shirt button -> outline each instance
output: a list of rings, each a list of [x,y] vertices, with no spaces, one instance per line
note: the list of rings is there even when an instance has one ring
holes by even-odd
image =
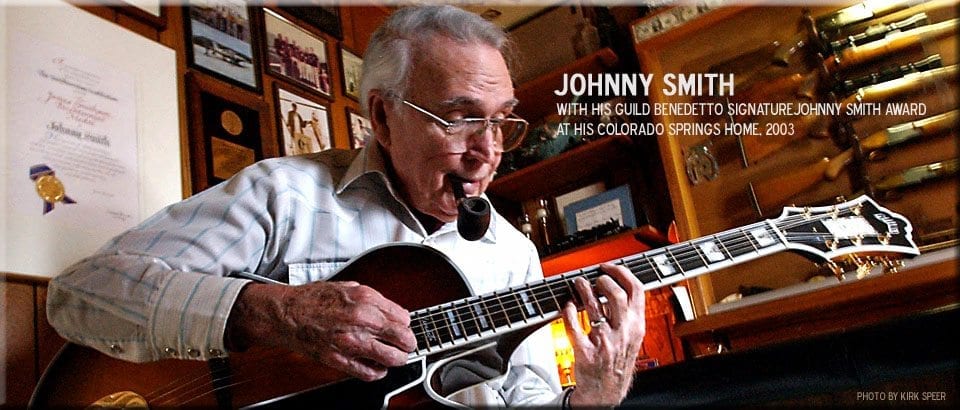
[[[165,347],[164,350],[165,353],[170,356],[177,356],[178,353],[177,350],[171,347]]]
[[[111,344],[109,347],[110,351],[116,354],[123,353],[123,349],[120,345],[116,344]]]
[[[186,352],[187,352],[187,356],[188,355],[195,358],[200,356],[201,352],[199,350],[191,348],[188,348]]]

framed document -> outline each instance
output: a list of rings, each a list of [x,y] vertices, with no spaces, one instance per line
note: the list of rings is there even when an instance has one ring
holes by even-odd
[[[297,155],[317,152],[333,148],[329,109],[327,105],[314,101],[299,95],[275,83],[274,96],[275,94],[276,120],[279,129],[277,133],[280,137],[280,142],[283,155]]]
[[[267,66],[267,71],[271,74],[282,77],[331,99],[331,76],[326,41],[310,32],[296,25],[276,12],[269,9],[264,9],[265,42]]]
[[[260,90],[259,72],[250,15],[250,10],[243,0],[190,0],[186,8],[185,29],[185,36],[187,40],[187,60],[190,65],[213,75],[256,91]]]

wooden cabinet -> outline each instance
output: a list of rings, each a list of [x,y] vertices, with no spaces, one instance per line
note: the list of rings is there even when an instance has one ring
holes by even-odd
[[[730,102],[779,103],[795,108],[808,103],[828,105],[851,97],[830,85],[831,78],[850,79],[887,69],[892,65],[916,61],[933,52],[940,55],[944,66],[956,64],[955,35],[939,39],[823,78],[817,76],[827,58],[802,41],[805,37],[805,21],[837,10],[840,6],[721,7],[634,44],[643,71],[654,76],[653,90],[663,90],[665,75],[729,74],[736,87],[731,94],[651,92],[650,103],[676,107],[722,106],[719,111],[653,113],[653,120],[668,130],[657,138],[681,239],[694,239],[778,215],[784,205],[829,205],[841,196],[851,199],[863,192],[874,193],[878,182],[907,168],[957,157],[955,131],[915,144],[908,144],[856,158],[842,173],[831,180],[820,166],[846,152],[856,152],[865,137],[895,125],[956,108],[957,83],[945,81],[890,101],[925,104],[929,111],[924,115],[873,115],[860,118],[847,114],[747,115],[739,118],[727,108]],[[747,293],[744,289],[759,290],[787,288],[830,272],[793,253],[778,253],[744,265],[718,271],[690,281],[698,315],[715,310],[726,297]],[[873,196],[880,204],[908,217],[915,227],[914,238],[923,245],[939,241],[935,234],[957,224],[957,192],[950,178],[902,191],[902,197]],[[723,127],[734,123],[757,124],[760,136],[748,135]],[[823,80],[813,88],[812,97],[803,94],[800,81],[788,87],[784,83],[802,78]],[[656,13],[635,22],[643,27],[669,20]],[[776,51],[804,44],[784,61],[775,63]],[[954,7],[946,7],[931,23],[951,18]],[[910,16],[910,9],[884,18],[887,23]],[[790,128],[790,135],[777,135],[768,126]],[[784,194],[776,201],[763,201],[773,194]],[[696,175],[705,168],[707,175]]]

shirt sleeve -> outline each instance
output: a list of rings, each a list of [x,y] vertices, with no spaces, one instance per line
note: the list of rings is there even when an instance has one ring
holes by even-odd
[[[259,183],[270,169],[255,165],[226,182],[179,203],[169,206],[138,226],[118,236],[93,255],[73,265],[51,281],[48,290],[47,311],[49,323],[67,340],[92,347],[108,355],[130,361],[140,362],[171,358],[202,360],[225,355],[223,336],[227,318],[237,296],[247,281],[228,277],[231,273],[265,271],[275,260],[277,244],[272,242],[282,227],[276,222],[283,219],[284,210],[272,185]]]

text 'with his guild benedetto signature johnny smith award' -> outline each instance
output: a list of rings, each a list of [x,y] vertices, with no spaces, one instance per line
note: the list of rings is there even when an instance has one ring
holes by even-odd
[[[557,114],[570,120],[559,124],[559,133],[590,137],[609,135],[648,136],[719,135],[790,136],[802,131],[798,125],[800,119],[815,116],[838,116],[850,118],[885,115],[924,115],[928,111],[925,103],[867,102],[861,100],[826,102],[801,99],[797,101],[763,101],[762,96],[737,95],[735,74],[731,73],[667,73],[660,76],[642,73],[611,73],[589,74],[563,74],[561,87],[553,91],[556,96],[563,97],[569,96],[572,102],[556,103]],[[587,119],[602,116],[628,117],[633,120],[604,122]],[[682,102],[649,102],[648,97],[653,93]],[[604,102],[578,102],[582,96],[607,98]],[[650,115],[659,118],[668,117],[672,120],[667,124],[648,120]],[[754,120],[763,117],[764,121]]]

